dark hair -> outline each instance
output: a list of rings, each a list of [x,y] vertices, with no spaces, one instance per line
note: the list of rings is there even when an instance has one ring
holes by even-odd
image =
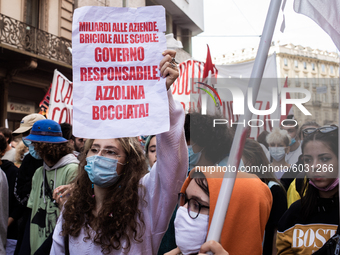
[[[290,126],[294,126],[294,128],[298,130],[299,129],[299,125],[297,123],[299,122],[296,120],[291,120],[287,119],[282,121],[282,126],[288,126],[286,125]]]
[[[145,151],[146,156],[147,156],[150,144],[153,137],[155,137],[155,135],[152,135],[148,137],[147,140],[149,139],[148,143],[145,144],[145,149],[144,147]]]
[[[203,152],[206,158],[212,162],[215,163],[219,162],[229,154],[233,138],[232,134],[231,134],[227,125],[219,125],[213,126],[214,119],[220,119],[223,117],[216,115],[215,116],[209,115],[202,115],[198,113],[191,113],[187,114],[184,127],[185,129],[186,141],[191,140],[200,147],[204,148]]]
[[[6,138],[4,136],[0,135],[0,153],[6,152],[5,151],[6,149],[8,144],[7,143]]]
[[[191,171],[190,177],[195,180],[196,184],[202,189],[207,196],[209,196],[209,193],[208,184],[207,180],[205,176],[202,172],[198,171],[193,171],[192,173]]]
[[[0,127],[0,133],[2,133],[6,139],[8,139],[7,143],[10,144],[12,140],[12,131],[9,129],[4,127]]]
[[[257,140],[258,142],[262,144],[263,144],[268,150],[269,146],[266,140],[266,136],[270,133],[269,132],[265,130],[263,131],[258,135]]]
[[[248,138],[245,143],[242,156],[243,162],[245,166],[269,166],[270,164],[268,159],[259,143],[257,141]],[[284,187],[281,183],[276,177],[273,171],[267,171],[264,173],[256,171],[252,172],[257,175],[263,182],[267,184],[267,186],[270,181],[273,181],[279,184],[281,188],[285,191]]]
[[[318,203],[319,197],[319,190],[312,186],[308,184],[308,179],[305,184],[302,193],[306,195],[301,198],[301,209],[302,215],[304,219],[308,219],[312,215],[317,212]],[[310,134],[303,139],[302,148],[302,153],[304,156],[304,151],[307,144],[312,141],[320,141],[332,151],[338,159],[338,129],[328,133],[322,133],[317,131]]]
[[[61,123],[60,126],[62,131],[62,135],[65,139],[70,140],[72,137],[72,125],[68,123]]]
[[[80,164],[78,170],[78,174],[74,182],[75,186],[71,195],[68,199],[64,206],[63,219],[62,234],[77,237],[80,233],[82,228],[85,228],[85,240],[91,238],[89,227],[94,224],[97,228],[93,240],[94,243],[101,246],[103,253],[110,253],[113,249],[117,250],[121,248],[129,250],[133,239],[136,243],[141,243],[145,228],[142,211],[138,207],[141,201],[143,206],[147,206],[144,199],[145,189],[140,183],[140,179],[148,172],[146,163],[144,153],[137,138],[116,138],[122,146],[126,155],[126,159],[128,163],[124,166],[123,173],[119,179],[113,186],[109,187],[101,209],[95,218],[91,211],[95,208],[95,199],[92,197],[93,193],[92,184],[84,168],[86,164],[86,156],[95,139],[87,139],[84,148],[84,152],[80,159]],[[122,247],[122,240],[126,240],[126,246]]]
[[[35,150],[39,155],[42,158],[54,164],[58,162],[62,157],[68,154],[72,153],[72,149],[68,143],[51,143],[37,142],[33,142]]]

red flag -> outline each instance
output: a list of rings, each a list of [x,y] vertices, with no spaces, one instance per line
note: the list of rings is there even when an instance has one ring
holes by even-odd
[[[41,114],[45,116],[47,118],[49,106],[50,96],[52,84],[51,84],[48,90],[43,99],[40,103],[39,106],[40,110],[39,114]]]
[[[286,107],[286,115],[281,115],[280,122],[288,118],[287,117],[289,114],[290,116],[290,112],[292,109],[292,104],[287,104]],[[284,88],[288,88],[288,77],[286,77],[285,84],[284,83]],[[287,92],[286,95],[286,99],[291,99],[290,95],[291,94]],[[281,104],[281,101],[280,102]]]
[[[203,83],[204,81],[208,76],[210,70],[211,72],[211,74],[215,74],[215,66],[212,62],[210,52],[209,46],[207,44],[207,54],[206,61],[204,66],[203,75]]]
[[[211,57],[209,46],[207,44],[207,54],[206,61],[204,65],[203,73],[202,82],[206,83],[209,73],[210,70],[211,72],[211,74],[216,74],[215,70],[215,66],[212,62]],[[202,101],[201,96],[201,90],[199,90],[199,96],[197,106],[200,112],[201,108]]]

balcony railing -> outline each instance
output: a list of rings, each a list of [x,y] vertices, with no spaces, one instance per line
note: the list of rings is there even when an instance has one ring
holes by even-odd
[[[12,18],[2,14],[0,14],[0,44],[5,44],[10,45],[16,48],[55,60],[64,62],[70,65],[72,64],[72,56],[67,48],[72,46],[71,41],[46,32]]]
[[[338,109],[339,105],[339,103],[335,102],[332,103],[332,108]]]
[[[305,88],[309,88],[309,83],[308,82],[304,82],[304,86]]]

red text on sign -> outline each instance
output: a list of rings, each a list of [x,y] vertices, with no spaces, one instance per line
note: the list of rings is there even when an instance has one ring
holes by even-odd
[[[97,86],[96,91],[96,100],[121,100],[119,99],[126,100],[145,99],[145,97],[144,86],[140,85],[138,86],[127,85],[125,86]]]
[[[130,42],[131,44],[136,43],[144,43],[155,42],[159,42],[157,34],[130,34]]]
[[[110,68],[102,67],[80,67],[80,81],[102,81],[106,79],[110,81],[117,80],[158,80],[160,79],[158,70],[158,66],[131,66],[129,67],[126,66],[122,67],[108,67]]]
[[[129,25],[129,32],[149,32],[154,31],[158,32],[159,31],[157,27],[157,22],[153,21],[155,22],[149,22],[131,23]]]
[[[147,104],[137,104],[119,105],[113,106],[115,105],[111,105],[105,106],[107,105],[97,106],[92,106],[92,119],[95,120],[109,120],[118,119],[116,120],[124,119],[128,119],[141,118],[148,117],[149,115],[149,103],[145,103]]]
[[[138,61],[143,61],[145,57],[144,51],[143,47],[116,48],[112,48],[104,47],[105,48],[96,47],[94,51],[95,61],[98,62],[109,62],[109,61],[113,62]]]

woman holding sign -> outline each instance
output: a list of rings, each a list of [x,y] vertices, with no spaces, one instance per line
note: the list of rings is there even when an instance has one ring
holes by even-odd
[[[166,77],[166,87],[168,92],[170,123],[170,128],[168,132],[157,135],[157,162],[148,174],[145,157],[137,138],[99,139],[90,139],[85,142],[84,156],[81,160],[77,178],[71,195],[66,202],[54,233],[51,254],[156,254],[160,243],[177,202],[177,195],[185,179],[188,166],[188,156],[183,127],[184,123],[184,113],[181,105],[173,101],[172,94],[169,89],[171,85],[178,77],[178,69],[174,61],[175,51],[167,50],[163,53],[164,57],[160,63],[160,73],[162,77]]]

